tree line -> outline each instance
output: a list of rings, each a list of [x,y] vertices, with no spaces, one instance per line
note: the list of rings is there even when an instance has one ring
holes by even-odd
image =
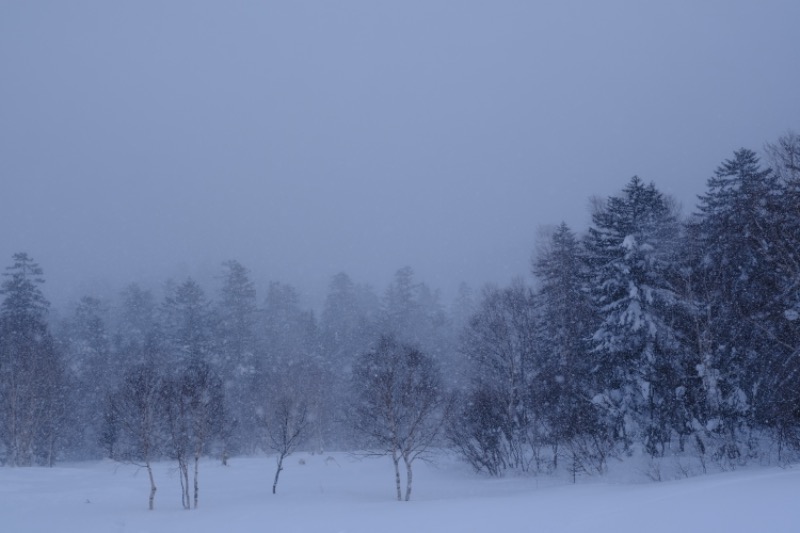
[[[200,458],[214,455],[224,462],[234,455],[274,453],[277,461],[272,490],[276,492],[284,459],[300,446],[319,452],[328,449],[353,449],[368,443],[352,413],[355,397],[367,397],[354,376],[365,357],[372,358],[375,346],[394,346],[392,353],[414,353],[427,362],[421,366],[432,371],[453,345],[446,312],[437,292],[415,280],[412,268],[401,268],[381,297],[370,287],[354,283],[345,273],[334,276],[320,317],[301,307],[298,290],[284,283],[270,282],[262,305],[258,301],[255,285],[248,270],[235,260],[224,263],[216,298],[212,300],[194,279],[165,283],[162,298],[134,283],[126,287],[115,300],[105,301],[93,296],[84,296],[62,320],[50,321],[43,290],[43,269],[26,253],[17,253],[4,274],[0,312],[0,455],[3,464],[16,466],[51,465],[58,459],[80,460],[104,457],[145,467],[150,483],[149,505],[152,509],[157,489],[152,462],[168,458],[177,462],[183,507],[198,507]],[[416,456],[413,442],[417,435],[427,435],[418,424],[401,451],[408,473]],[[445,396],[443,383],[431,373],[424,382],[437,400]],[[383,385],[396,386],[399,382],[388,380]],[[381,417],[379,410],[367,416]]]
[[[52,465],[56,460],[107,457],[143,465],[151,475],[150,506],[157,490],[150,463],[167,457],[177,461],[184,507],[197,506],[199,458],[271,452],[277,457],[274,493],[285,457],[294,450],[353,449],[389,455],[393,460],[398,499],[410,499],[414,460],[433,447],[450,447],[477,470],[487,473],[565,471],[573,475],[604,472],[610,458],[639,452],[657,458],[673,455],[692,456],[703,470],[710,463],[726,469],[763,456],[793,461],[800,444],[800,137],[790,133],[767,147],[768,168],[752,150],[739,149],[714,172],[694,212],[684,217],[674,200],[636,176],[616,195],[592,201],[591,227],[579,234],[565,224],[556,227],[532,255],[533,284],[518,279],[506,287],[487,286],[477,295],[464,285],[450,308],[442,304],[439,292],[416,280],[410,267],[400,269],[382,295],[341,273],[333,277],[321,314],[301,308],[298,290],[286,284],[271,282],[260,304],[250,272],[236,261],[225,262],[213,299],[194,279],[167,283],[161,298],[133,283],[112,300],[84,296],[63,320],[51,321],[42,288],[43,270],[25,253],[16,254],[2,281],[0,313],[0,457],[7,466]],[[401,490],[401,465],[405,471],[406,491]]]
[[[508,470],[547,470],[563,465],[570,473],[604,472],[609,458],[641,451],[654,458],[690,454],[704,471],[709,463],[731,469],[752,459],[774,456],[783,461],[793,460],[800,445],[800,171],[800,137],[790,134],[766,148],[772,166],[764,168],[753,150],[741,149],[717,168],[692,215],[683,219],[674,201],[636,176],[617,195],[593,202],[591,227],[581,236],[562,223],[533,258],[532,270],[538,282],[534,289],[518,283],[504,289],[488,289],[466,329],[461,349],[472,364],[472,379],[459,414],[452,418],[448,433],[450,441],[475,468],[496,475]]]

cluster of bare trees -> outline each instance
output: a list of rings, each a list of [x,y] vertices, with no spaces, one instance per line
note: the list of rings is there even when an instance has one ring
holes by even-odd
[[[365,438],[369,453],[390,456],[394,465],[397,499],[408,501],[411,497],[414,461],[428,452],[436,442],[448,412],[448,398],[443,390],[440,370],[434,360],[413,346],[401,344],[393,336],[382,336],[374,348],[366,352],[357,359],[354,369],[352,382],[354,407],[351,417],[352,424]],[[403,494],[400,469],[401,460],[405,468],[406,481]]]
[[[155,365],[141,365],[131,368],[126,374],[120,387],[111,394],[106,419],[106,429],[111,458],[140,465],[146,469],[150,483],[149,508],[153,508],[156,486],[152,468],[153,461],[165,456],[177,461],[181,490],[182,505],[186,509],[199,506],[199,471],[200,459],[211,451],[211,447],[225,437],[224,393],[221,381],[208,364],[201,361],[193,361],[177,372],[160,372]]]

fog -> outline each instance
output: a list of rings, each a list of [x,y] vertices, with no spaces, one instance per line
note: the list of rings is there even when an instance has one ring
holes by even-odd
[[[316,299],[334,273],[345,271],[355,280],[383,287],[397,268],[411,264],[420,279],[447,292],[459,283],[508,282],[513,276],[526,275],[539,228],[565,221],[580,231],[588,222],[588,197],[615,194],[634,173],[676,197],[690,213],[714,168],[740,146],[756,149],[800,124],[798,27],[800,2],[786,1],[573,2],[365,1],[321,2],[2,2],[0,17],[0,265],[10,264],[12,253],[25,250],[46,270],[45,294],[57,304],[93,290],[115,290],[132,281],[149,283],[190,275],[207,280],[227,259],[238,259],[259,279],[293,283]]]

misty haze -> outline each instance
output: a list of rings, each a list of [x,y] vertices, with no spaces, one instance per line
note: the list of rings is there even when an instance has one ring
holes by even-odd
[[[798,3],[792,1],[612,2],[368,2],[106,2],[83,0],[0,4],[0,482],[0,513],[12,531],[250,530],[256,527],[309,531],[609,531],[794,530],[800,513],[787,497],[797,491],[800,450],[800,137]]]

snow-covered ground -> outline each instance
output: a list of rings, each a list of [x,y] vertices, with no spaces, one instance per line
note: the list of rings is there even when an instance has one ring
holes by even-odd
[[[11,533],[42,532],[121,533],[188,532],[196,533],[275,532],[403,532],[617,532],[711,532],[740,533],[800,531],[800,467],[782,469],[775,467],[752,469],[664,482],[647,482],[644,473],[629,468],[629,475],[579,479],[577,485],[547,476],[520,478],[491,479],[473,474],[466,466],[447,457],[433,465],[417,464],[412,502],[395,502],[391,462],[385,458],[359,459],[346,454],[315,455],[297,454],[290,456],[275,496],[270,493],[275,462],[270,458],[233,459],[227,468],[211,460],[202,463],[200,509],[189,511],[181,510],[179,480],[171,463],[158,464],[156,510],[147,511],[148,482],[145,470],[109,462],[83,463],[52,468],[0,468],[0,531]]]

